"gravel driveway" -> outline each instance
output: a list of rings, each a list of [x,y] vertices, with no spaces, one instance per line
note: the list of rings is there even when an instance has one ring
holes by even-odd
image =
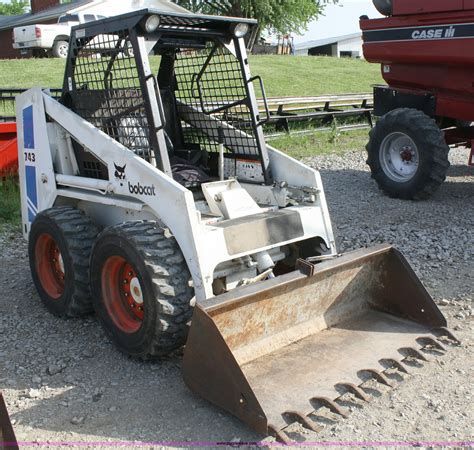
[[[180,354],[155,364],[133,361],[116,351],[106,338],[95,317],[68,321],[54,318],[43,308],[33,287],[28,266],[26,244],[17,232],[6,232],[0,235],[0,387],[4,392],[19,440],[43,443],[74,442],[92,443],[118,441],[184,442],[189,441],[254,441],[260,439],[239,422],[188,391],[180,376]],[[407,202],[390,199],[380,193],[366,168],[364,152],[353,152],[340,156],[316,157],[306,162],[321,169],[340,251],[386,242],[396,245],[405,255],[439,305],[462,344],[430,362],[414,368],[394,390],[374,386],[372,401],[363,407],[355,400],[348,407],[351,412],[348,419],[337,420],[329,414],[321,422],[323,429],[318,435],[296,428],[291,436],[300,441],[474,441],[474,412],[472,386],[474,386],[473,305],[474,280],[472,268],[474,259],[474,169],[466,166],[467,154],[466,150],[454,150],[451,155],[452,164],[448,180],[431,200],[424,202]]]

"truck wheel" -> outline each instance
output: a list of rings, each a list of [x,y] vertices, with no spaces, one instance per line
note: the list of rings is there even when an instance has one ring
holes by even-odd
[[[381,189],[391,197],[405,199],[425,199],[432,195],[444,181],[450,164],[448,158],[449,148],[445,141],[443,133],[437,125],[435,121],[420,111],[415,109],[402,108],[391,111],[380,119],[370,133],[370,139],[366,148],[368,152],[368,158],[367,162],[371,169],[373,177]]]
[[[75,317],[84,315],[93,311],[88,283],[89,273],[89,256],[98,231],[93,222],[77,209],[70,207],[56,207],[44,211],[38,214],[33,222],[29,236],[29,260],[33,281],[40,297],[47,309],[54,314],[61,317]]]
[[[121,351],[129,355],[143,359],[150,359],[163,356],[182,346],[187,338],[188,324],[192,314],[192,302],[194,291],[190,284],[191,276],[183,256],[176,241],[169,231],[160,227],[156,222],[128,222],[108,228],[101,233],[93,249],[91,259],[91,286],[94,307],[107,333]]]
[[[59,58],[67,58],[69,49],[69,43],[66,41],[59,40],[59,41],[54,42],[53,46],[52,51],[53,56]]]

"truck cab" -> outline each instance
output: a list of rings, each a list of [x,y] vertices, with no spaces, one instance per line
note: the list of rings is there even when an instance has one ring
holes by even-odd
[[[107,16],[83,12],[70,13],[60,16],[56,24],[39,24],[16,27],[13,31],[13,48],[21,50],[22,54],[26,54],[28,51],[32,51],[33,56],[52,56],[62,58],[66,58],[68,53],[69,45],[69,37],[73,26],[97,20],[103,19]]]

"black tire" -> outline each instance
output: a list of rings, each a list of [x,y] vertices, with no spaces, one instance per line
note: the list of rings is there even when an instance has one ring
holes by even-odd
[[[125,223],[107,228],[100,235],[93,249],[91,259],[91,286],[94,307],[108,335],[121,351],[131,356],[146,360],[162,357],[179,348],[185,343],[192,313],[192,301],[194,297],[194,290],[191,285],[191,276],[185,260],[175,239],[168,230],[153,221],[124,222]],[[139,288],[136,298],[132,289],[133,282],[137,288],[137,281]]]
[[[69,46],[69,41],[59,40],[54,42],[52,49],[52,55],[57,58],[61,58],[63,59],[67,58],[68,54]]]
[[[52,208],[39,213],[33,222],[29,236],[29,257],[30,267],[34,284],[43,303],[48,310],[59,317],[77,317],[93,312],[88,281],[89,277],[89,263],[90,253],[95,239],[98,234],[98,230],[94,223],[80,211],[72,207],[67,206]],[[54,258],[58,250],[61,258]]]
[[[374,0],[373,3],[378,12],[383,15],[388,16],[392,15],[393,9],[393,1],[391,0]]]
[[[445,141],[443,133],[434,120],[419,110],[406,108],[402,108],[391,111],[380,119],[370,133],[370,140],[367,146],[368,158],[367,162],[371,169],[373,177],[384,192],[394,198],[420,200],[430,197],[439,187],[445,181],[447,172],[450,165],[448,157],[449,148]],[[397,179],[384,161],[384,149],[388,145],[386,140],[395,135],[402,135],[411,140],[415,145],[418,164],[410,178]]]

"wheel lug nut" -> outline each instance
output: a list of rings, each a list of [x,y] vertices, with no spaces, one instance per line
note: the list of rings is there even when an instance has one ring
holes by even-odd
[[[128,282],[125,278],[123,281],[123,284],[127,284]]]
[[[133,273],[131,271],[130,273],[129,271],[128,276],[132,277]]]
[[[143,307],[139,306],[138,309],[139,311],[143,311]]]
[[[124,293],[125,297],[128,297],[130,295],[128,294],[130,293],[126,292]]]

